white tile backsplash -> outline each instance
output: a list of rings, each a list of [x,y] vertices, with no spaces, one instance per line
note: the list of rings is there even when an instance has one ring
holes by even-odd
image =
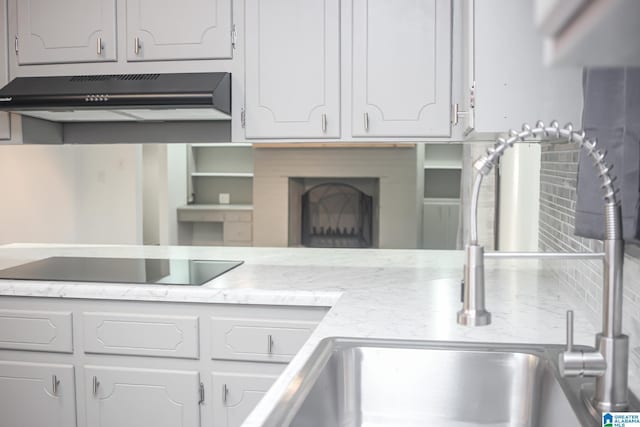
[[[602,251],[602,241],[574,236],[576,189],[579,149],[574,144],[561,144],[550,146],[543,146],[541,159],[539,245],[540,249],[546,251],[589,251],[593,252]],[[562,285],[571,290],[576,297],[577,303],[584,304],[591,313],[590,321],[599,328],[601,323],[602,287],[602,262],[591,260],[582,261],[548,261],[548,266],[558,277]],[[640,367],[640,258],[627,252],[625,256],[623,324],[624,332],[630,335],[631,343],[631,362]]]

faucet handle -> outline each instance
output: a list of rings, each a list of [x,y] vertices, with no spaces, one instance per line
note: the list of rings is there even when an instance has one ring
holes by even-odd
[[[578,350],[574,351],[573,347],[574,335],[574,314],[572,310],[566,311],[566,350],[559,354],[558,365],[560,373],[563,377],[578,376],[598,376],[603,375],[606,367],[606,362],[602,354],[596,350],[588,350],[590,351]]]
[[[566,315],[566,352],[572,352],[573,348],[574,328],[574,314],[572,310],[567,310]]]

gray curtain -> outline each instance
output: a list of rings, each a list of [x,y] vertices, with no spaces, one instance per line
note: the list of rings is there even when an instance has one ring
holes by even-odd
[[[623,226],[623,235],[626,241],[640,242],[640,68],[617,68],[615,69],[588,69],[584,71],[583,79],[584,97],[583,128],[589,137],[597,139],[598,147],[607,151],[606,163],[615,165],[611,174],[617,177],[616,188],[620,189],[619,198],[622,204]],[[595,169],[586,154],[581,153],[579,161],[575,226],[575,235],[602,240],[604,236],[603,190]]]

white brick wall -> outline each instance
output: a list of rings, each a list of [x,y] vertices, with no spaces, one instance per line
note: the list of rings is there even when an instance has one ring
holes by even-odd
[[[542,149],[540,187],[539,248],[545,251],[586,251],[597,252],[602,251],[602,242],[574,236],[574,228],[576,197],[576,184],[579,150],[574,144],[561,144],[557,145],[544,145]],[[572,290],[579,303],[584,304],[592,311],[591,322],[599,328],[601,324],[602,284],[602,262],[593,260],[553,262],[548,262],[548,267],[554,271],[563,285]],[[623,330],[631,336],[631,362],[640,367],[640,256],[629,253],[639,254],[640,250],[628,250],[625,257],[624,286]]]

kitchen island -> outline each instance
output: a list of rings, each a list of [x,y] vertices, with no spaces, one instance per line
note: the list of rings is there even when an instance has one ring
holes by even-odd
[[[243,248],[27,245],[0,247],[0,267],[4,268],[51,256],[219,259],[244,261],[243,265],[199,287],[51,282],[0,281],[0,296],[90,300],[129,301],[300,307],[325,307],[329,309],[310,336],[245,422],[244,426],[259,426],[281,393],[321,340],[326,337],[361,337],[507,343],[565,343],[565,310],[575,310],[575,340],[577,344],[592,345],[597,328],[588,321],[588,313],[562,289],[551,271],[541,268],[536,260],[486,260],[487,306],[494,316],[492,325],[476,328],[459,326],[455,321],[460,305],[460,284],[464,254],[459,251],[371,250],[284,248]],[[640,394],[640,369],[631,358],[630,386],[636,395]]]

